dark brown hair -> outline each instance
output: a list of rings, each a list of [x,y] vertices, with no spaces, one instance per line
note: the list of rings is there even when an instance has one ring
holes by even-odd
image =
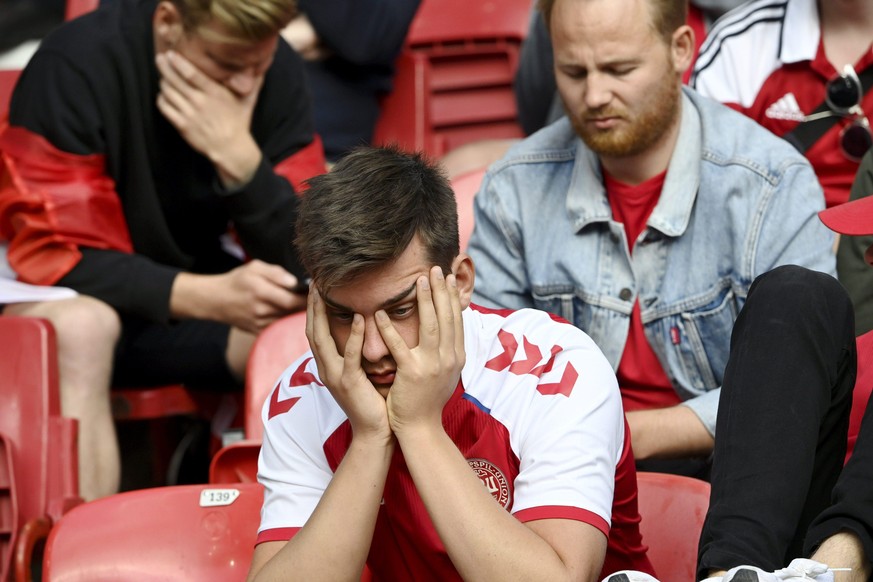
[[[450,272],[452,262],[459,253],[457,208],[453,190],[443,172],[420,153],[405,153],[395,147],[361,147],[348,154],[328,173],[308,180],[309,189],[304,193],[299,210],[295,243],[301,260],[318,288],[325,292],[338,285],[346,284],[369,269],[386,265],[401,255],[417,234],[431,264],[441,266],[446,273]]]

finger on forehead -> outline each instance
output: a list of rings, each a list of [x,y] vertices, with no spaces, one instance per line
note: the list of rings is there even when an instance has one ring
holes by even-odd
[[[310,292],[309,301],[307,309],[307,330],[311,329],[310,346],[318,364],[320,372],[328,378],[334,378],[339,372],[339,356],[336,350],[336,344],[330,334],[329,326],[323,300],[317,290],[313,288]]]
[[[346,342],[345,348],[343,356],[344,362],[344,370],[347,372],[357,371],[361,365],[361,358],[365,328],[363,318],[360,314],[354,314],[349,336]]]
[[[430,276],[433,300],[438,327],[439,335],[439,346],[441,350],[450,348],[454,345],[455,329],[454,317],[449,288],[441,267],[435,267],[431,269]]]
[[[327,337],[330,337],[329,328],[324,302],[317,290],[310,294],[312,305],[312,324],[313,336],[320,345]]]
[[[313,287],[307,297],[305,332],[311,348],[315,351],[314,342],[315,308],[316,296],[317,292]]]
[[[433,270],[425,276],[419,277],[417,284],[417,299],[419,315],[419,344],[426,348],[435,348],[439,346],[440,324],[437,315],[434,303],[433,288]]]
[[[310,305],[307,313],[309,318],[306,324],[311,325],[312,342],[314,342],[313,349],[323,350],[325,346],[325,341],[329,336],[329,331],[323,299],[319,295],[317,290],[313,290],[310,294]]]
[[[305,333],[317,366],[321,374],[326,374],[321,356],[316,346],[314,333],[315,315],[315,304],[316,298],[311,291],[307,299],[306,316]]]
[[[450,274],[447,278],[450,299],[453,316],[454,338],[455,344],[459,347],[461,351],[464,351],[464,337],[462,309],[460,299],[460,293],[457,285],[457,281],[454,274]]]

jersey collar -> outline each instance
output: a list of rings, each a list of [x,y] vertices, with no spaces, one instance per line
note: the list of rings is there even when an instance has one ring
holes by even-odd
[[[820,20],[816,0],[791,0],[787,2],[782,34],[780,54],[780,62],[785,63],[791,63],[814,60],[820,41]]]

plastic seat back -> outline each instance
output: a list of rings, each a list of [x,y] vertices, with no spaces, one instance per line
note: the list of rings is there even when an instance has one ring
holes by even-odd
[[[17,491],[12,460],[14,446],[10,439],[0,432],[0,561],[0,580],[7,580],[12,566],[12,558],[19,531]]]
[[[493,39],[507,39],[520,43],[527,33],[532,11],[531,0],[481,0],[477,2],[466,0],[422,0],[410,27],[407,37],[407,44],[412,48],[427,46],[477,42]]]
[[[65,20],[71,20],[95,9],[99,6],[99,0],[66,0],[65,11]]]
[[[465,252],[474,227],[474,200],[486,171],[485,167],[457,176],[452,180],[451,185],[455,193],[458,210],[458,221],[460,245],[460,250]]]
[[[4,524],[0,546],[3,550],[2,570],[8,571],[12,558],[10,554],[16,546],[31,549],[35,540],[23,539],[21,531],[28,522],[39,520],[50,523],[81,501],[78,495],[78,459],[76,449],[76,421],[61,417],[54,330],[48,321],[38,318],[2,316],[0,320],[0,383],[0,432],[3,436],[2,459],[0,465],[4,483],[0,488],[0,504],[11,511],[3,517]],[[31,557],[27,553],[19,559],[26,562]],[[19,563],[16,568],[25,568],[29,564]]]
[[[423,150],[433,156],[439,156],[463,144],[478,140],[522,137],[523,133],[517,122],[517,109],[512,86],[521,43],[527,33],[531,9],[530,0],[512,0],[469,2],[462,0],[424,0],[412,21],[404,49],[397,61],[393,92],[382,101],[382,111],[374,133],[374,143],[396,143],[407,150]]]
[[[15,69],[0,69],[0,120],[2,120],[7,114],[13,90],[22,71]]]
[[[257,481],[258,460],[261,447],[261,440],[245,440],[232,443],[220,449],[213,457],[210,464],[209,483],[251,483]]]
[[[852,454],[864,414],[873,389],[873,330],[858,337],[856,341],[857,351],[857,374],[853,394],[848,435],[847,450],[845,460],[846,462]]]
[[[263,428],[260,415],[263,403],[275,387],[278,379],[284,370],[310,348],[305,334],[306,312],[297,312],[274,322],[260,333],[251,350],[247,364],[245,388],[244,435],[247,440],[261,441],[263,434]]]
[[[642,519],[640,525],[643,542],[649,546],[648,556],[660,580],[675,582],[695,582],[697,554],[699,539],[709,505],[710,483],[689,477],[651,472],[638,472],[639,509]]]
[[[222,485],[188,485],[152,488],[118,494],[79,506],[63,517],[53,529],[48,539],[44,568],[44,579],[48,581],[80,582],[195,580],[241,581],[245,579],[254,549],[263,498],[263,487],[255,483],[242,484]]]
[[[257,478],[257,462],[263,435],[261,412],[264,402],[272,393],[281,374],[301,355],[310,349],[305,333],[306,312],[298,312],[276,321],[261,332],[253,345],[247,364],[244,403],[244,440],[225,446],[214,455],[210,465],[210,482],[254,482]]]

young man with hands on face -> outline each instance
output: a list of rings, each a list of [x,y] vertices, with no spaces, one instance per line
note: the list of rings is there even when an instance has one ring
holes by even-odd
[[[257,332],[280,316],[305,307],[305,294],[293,292],[303,271],[290,244],[298,202],[295,190],[304,179],[325,170],[322,150],[314,131],[301,60],[278,36],[296,12],[294,0],[118,0],[61,27],[46,38],[22,74],[12,98],[8,123],[0,125],[0,238],[9,241],[8,261],[20,280],[33,284],[66,286],[97,300],[85,302],[93,321],[104,322],[87,341],[77,340],[82,332],[45,303],[11,305],[5,312],[49,318],[56,326],[60,345],[100,347],[99,353],[61,353],[61,383],[64,414],[79,419],[84,496],[91,498],[111,493],[118,488],[119,459],[109,407],[108,386],[143,386],[178,383],[215,390],[239,389],[250,346]]]
[[[456,201],[445,176],[420,157],[390,149],[364,148],[353,151],[327,174],[313,179],[300,207],[296,245],[313,282],[307,308],[307,334],[311,349],[285,371],[263,409],[264,437],[258,476],[266,488],[261,525],[249,580],[357,580],[366,562],[376,579],[456,580],[460,579],[597,580],[601,572],[630,567],[651,570],[639,532],[634,467],[614,374],[593,341],[575,327],[538,310],[486,310],[470,303],[475,274],[471,258],[459,252]]]

